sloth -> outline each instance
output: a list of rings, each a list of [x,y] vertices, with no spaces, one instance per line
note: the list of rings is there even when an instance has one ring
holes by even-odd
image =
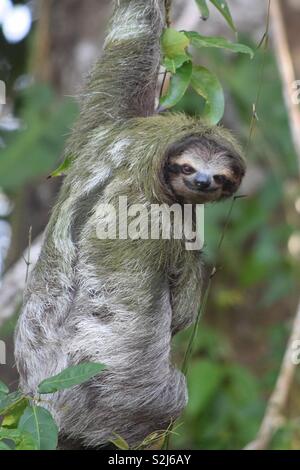
[[[160,37],[165,25],[164,0],[117,0],[102,56],[91,73],[81,97],[81,111],[66,148],[66,154],[72,161],[44,235],[44,241],[40,257],[31,275],[24,296],[24,301],[15,336],[15,354],[21,389],[28,395],[34,395],[41,380],[59,373],[68,366],[88,361],[106,364],[105,371],[82,385],[50,395],[46,403],[59,425],[61,448],[90,448],[102,448],[118,433],[133,447],[154,431],[165,429],[179,417],[187,402],[186,379],[171,361],[171,340],[175,334],[193,322],[201,301],[202,269],[201,252],[186,250],[184,240],[130,239],[124,236],[113,239],[98,238],[96,228],[104,222],[98,209],[107,203],[116,207],[121,196],[126,196],[128,206],[137,203],[147,208],[154,204],[195,204],[216,201],[230,196],[237,190],[245,171],[245,164],[239,147],[229,131],[181,113],[156,113],[155,104],[160,58]]]
[[[204,138],[190,137],[177,145],[177,150],[173,149],[173,155],[169,155],[165,172],[165,179],[172,189],[175,199],[186,204],[202,204],[219,200],[232,196],[236,192],[240,185],[245,172],[245,166],[243,161],[237,153],[232,151],[229,153],[227,148],[218,145],[215,141]]]

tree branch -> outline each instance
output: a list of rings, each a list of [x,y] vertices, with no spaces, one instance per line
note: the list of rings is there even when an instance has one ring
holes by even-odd
[[[297,154],[299,167],[299,175],[300,173],[300,111],[298,105],[294,103],[292,98],[293,86],[296,80],[295,72],[289,46],[286,29],[282,13],[280,0],[272,0],[271,9],[271,17],[274,40],[273,45],[277,61],[283,84],[284,97],[289,119],[290,127],[295,149]]]
[[[276,384],[269,400],[263,420],[256,439],[245,447],[246,450],[262,450],[268,447],[275,433],[283,423],[283,414],[286,407],[289,394],[293,381],[296,367],[296,363],[292,361],[292,350],[294,341],[300,339],[300,300],[299,302],[292,330]],[[271,7],[271,17],[274,39],[273,44],[282,80],[285,100],[290,126],[292,136],[299,163],[299,175],[300,173],[300,113],[299,109],[292,99],[292,85],[296,78],[288,42],[286,30],[281,9],[280,0],[272,0]]]
[[[245,447],[246,450],[262,450],[267,448],[271,441],[275,433],[282,424],[283,420],[283,413],[287,403],[289,392],[295,375],[296,363],[292,362],[293,345],[295,340],[299,340],[300,336],[300,300],[299,302],[291,334],[289,339],[287,348],[285,352],[280,371],[275,387],[269,400],[267,408],[259,431],[256,439]]]

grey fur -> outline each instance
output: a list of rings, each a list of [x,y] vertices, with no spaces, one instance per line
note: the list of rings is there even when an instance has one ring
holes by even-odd
[[[197,120],[180,115],[153,116],[159,59],[159,42],[164,22],[164,0],[120,0],[115,10],[103,57],[95,67],[82,98],[81,114],[65,153],[73,156],[73,164],[66,178],[46,231],[43,249],[26,291],[23,310],[18,325],[15,344],[16,360],[21,379],[21,388],[27,393],[34,393],[40,381],[59,372],[69,365],[89,361],[106,363],[107,371],[84,385],[52,395],[49,406],[57,420],[62,436],[82,441],[85,446],[96,447],[106,443],[116,431],[132,444],[138,443],[153,431],[167,428],[171,421],[179,416],[187,402],[185,378],[170,363],[171,335],[192,323],[200,300],[201,268],[199,252],[186,252],[184,242],[179,240],[100,240],[96,238],[97,208],[102,203],[116,203],[119,195],[127,195],[129,202],[145,204],[171,202],[160,178],[168,148],[174,143],[190,135],[212,137],[231,150],[235,143],[228,133],[219,128],[210,128]]]

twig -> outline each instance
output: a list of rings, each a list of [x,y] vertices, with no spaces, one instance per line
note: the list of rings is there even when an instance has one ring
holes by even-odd
[[[26,267],[25,284],[27,284],[28,280],[30,265],[31,263],[30,258],[31,254],[32,236],[32,227],[31,225],[29,229],[28,244],[28,256],[27,260],[23,254],[23,256],[24,262],[25,260]]]
[[[166,18],[166,22],[167,28],[170,28],[171,24],[171,8],[172,0],[165,0],[165,6]]]
[[[166,81],[168,74],[167,70],[163,73],[164,75],[162,81],[159,97],[162,98],[165,86]]]
[[[1,307],[0,312],[0,326],[8,318],[14,315],[22,302],[23,290],[24,290],[30,267],[34,266],[40,253],[42,242],[42,236],[40,236],[31,244],[30,253],[30,266],[28,266],[24,260],[28,254],[27,248],[23,255],[9,271],[4,276],[0,285],[0,303]]]
[[[166,27],[169,28],[171,27],[171,8],[172,0],[165,0],[165,11]],[[162,81],[161,86],[159,97],[161,98],[163,94],[166,81],[168,74],[167,70],[166,69],[163,73],[163,77]]]
[[[255,131],[257,120],[258,122],[258,116],[257,111],[260,98],[262,90],[266,61],[266,53],[268,49],[269,39],[270,18],[271,0],[268,0],[268,5],[266,23],[266,29],[262,38],[258,46],[258,49],[263,46],[264,46],[263,52],[263,56],[260,70],[258,84],[259,82],[255,103],[253,103],[249,134],[245,153],[247,158],[250,148],[251,141]]]
[[[196,318],[186,351],[183,362],[182,367],[182,374],[187,375],[189,363],[193,352],[194,343],[199,327],[200,321],[206,309],[208,299],[211,288],[212,280],[216,274],[218,270],[216,266],[214,266],[210,274],[206,288],[204,292],[203,299]],[[226,219],[216,251],[216,260],[218,260],[222,246],[230,221],[235,202],[238,197],[234,197],[230,206]]]

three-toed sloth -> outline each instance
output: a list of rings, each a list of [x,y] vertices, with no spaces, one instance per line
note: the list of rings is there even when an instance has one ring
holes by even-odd
[[[28,394],[34,393],[42,380],[58,373],[68,366],[88,361],[105,363],[106,371],[83,385],[52,395],[49,406],[57,420],[62,438],[78,440],[84,447],[102,447],[116,432],[132,444],[138,443],[153,431],[164,429],[179,416],[187,402],[185,377],[170,363],[171,338],[174,334],[192,323],[200,303],[201,285],[201,252],[186,250],[184,239],[98,239],[96,229],[99,224],[99,207],[104,204],[117,204],[119,196],[127,196],[128,205],[137,203],[147,207],[153,204],[200,204],[231,196],[239,186],[245,171],[245,165],[238,146],[228,131],[207,125],[199,119],[173,113],[155,114],[155,98],[160,60],[160,37],[165,24],[163,0],[117,0],[116,6],[102,56],[92,73],[82,97],[80,118],[73,131],[66,152],[72,159],[72,165],[65,180],[45,234],[45,240],[39,260],[33,272],[25,294],[24,305],[17,329],[15,351],[22,389]]]

